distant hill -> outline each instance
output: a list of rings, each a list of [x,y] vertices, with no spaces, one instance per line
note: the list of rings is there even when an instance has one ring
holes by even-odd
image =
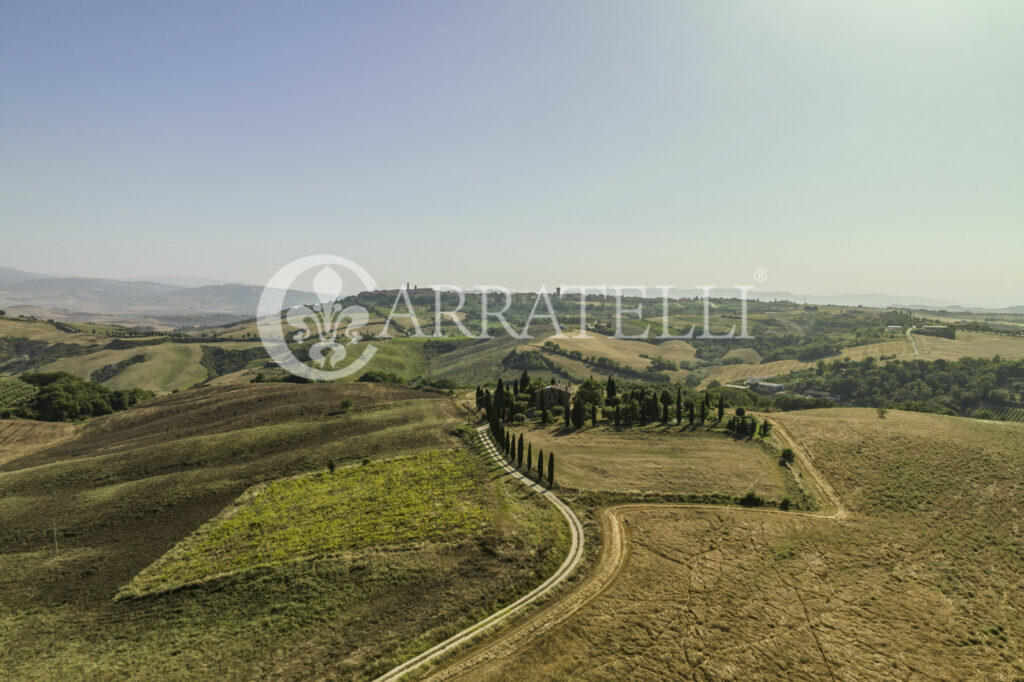
[[[50,276],[36,273],[32,273],[10,268],[0,266],[0,286],[27,281],[45,279]]]
[[[93,278],[39,278],[15,281],[0,281],[0,308],[16,309],[26,307],[95,315],[113,315],[123,318],[199,318],[215,316],[218,324],[254,317],[263,288],[255,285],[227,284],[187,287],[157,282],[112,280]],[[287,306],[316,301],[315,294],[292,291],[286,297]],[[12,278],[30,274],[3,268],[3,274],[11,273]]]

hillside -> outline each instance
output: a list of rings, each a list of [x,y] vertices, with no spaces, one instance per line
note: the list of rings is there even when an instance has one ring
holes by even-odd
[[[0,448],[0,631],[4,632],[0,669],[18,678],[161,677],[370,678],[495,609],[551,572],[564,555],[566,529],[559,515],[527,493],[492,478],[487,460],[451,434],[462,422],[449,398],[395,386],[263,384],[239,387],[204,388],[155,399],[129,411],[91,421],[70,434],[64,424],[49,445],[19,451]],[[111,598],[156,562],[254,488],[281,504],[238,513],[268,529],[270,520],[283,512],[292,519],[255,544],[241,571],[202,573],[187,587],[115,601]],[[435,506],[433,494],[445,488],[383,485],[388,481],[425,482],[450,463],[457,466],[441,477],[461,499],[468,485],[471,524],[458,520],[438,537],[434,520],[451,505]],[[381,494],[343,512],[333,503],[376,480]],[[345,536],[347,526],[361,514],[372,534]],[[263,555],[301,547],[284,561],[268,562]],[[324,509],[332,513],[329,536],[321,536]],[[289,488],[304,480],[314,485],[297,494]],[[408,505],[416,501],[417,519],[407,519]],[[325,473],[330,460],[338,466],[336,475]],[[252,533],[248,522],[237,531]]]
[[[665,505],[626,505],[614,511],[628,527],[628,559],[619,577],[591,603],[524,649],[475,669],[460,679],[736,679],[1016,679],[1024,675],[1024,532],[1018,522],[1024,491],[1024,426],[916,413],[891,412],[884,420],[868,409],[829,409],[777,415],[777,421],[811,457],[850,512],[845,518],[733,509],[706,509]]]

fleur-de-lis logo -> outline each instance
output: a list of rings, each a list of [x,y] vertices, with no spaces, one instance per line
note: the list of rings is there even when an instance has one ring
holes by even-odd
[[[258,313],[260,335],[265,348],[278,365],[296,375],[315,380],[329,380],[349,375],[365,366],[376,352],[375,347],[366,343],[361,354],[355,361],[345,363],[350,346],[364,340],[362,333],[369,320],[368,311],[362,306],[344,303],[345,283],[335,267],[353,273],[364,291],[377,288],[373,278],[360,266],[342,257],[322,255],[299,259],[282,268],[268,283],[261,298]],[[294,306],[283,312],[285,296],[297,278],[315,269],[312,286],[319,303]],[[307,349],[311,365],[301,361],[292,351],[292,344]],[[350,287],[350,292],[357,293],[360,289]]]
[[[332,267],[324,266],[313,279],[313,288],[319,300],[318,304],[295,306],[289,310],[286,319],[288,325],[299,329],[291,338],[300,345],[315,337],[317,341],[309,347],[309,355],[316,367],[333,369],[343,361],[347,354],[345,346],[361,340],[360,330],[368,324],[369,316],[365,307],[355,305],[343,306],[341,299],[343,291],[343,280]],[[339,333],[348,340],[346,344],[339,343]]]

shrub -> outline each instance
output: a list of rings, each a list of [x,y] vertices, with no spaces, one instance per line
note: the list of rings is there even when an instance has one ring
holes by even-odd
[[[513,415],[513,423],[518,424],[523,424],[526,419],[525,414],[519,412]]]
[[[745,507],[760,507],[764,505],[764,499],[752,491],[750,491],[741,498],[739,498],[739,504]]]
[[[784,497],[781,501],[779,505],[779,509],[784,511],[788,511],[791,506],[791,502],[788,497]]]
[[[795,454],[792,448],[783,448],[781,455],[780,462],[787,464],[792,464],[795,458]]]
[[[564,407],[560,405],[556,405],[551,408],[551,414],[556,418],[563,416],[565,411]]]

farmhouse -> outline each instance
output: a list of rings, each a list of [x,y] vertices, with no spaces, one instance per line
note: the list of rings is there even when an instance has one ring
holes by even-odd
[[[571,385],[567,384],[563,387],[552,384],[536,390],[534,396],[535,404],[538,409],[543,408],[551,408],[557,405],[560,405],[567,409],[569,408],[572,391]]]

